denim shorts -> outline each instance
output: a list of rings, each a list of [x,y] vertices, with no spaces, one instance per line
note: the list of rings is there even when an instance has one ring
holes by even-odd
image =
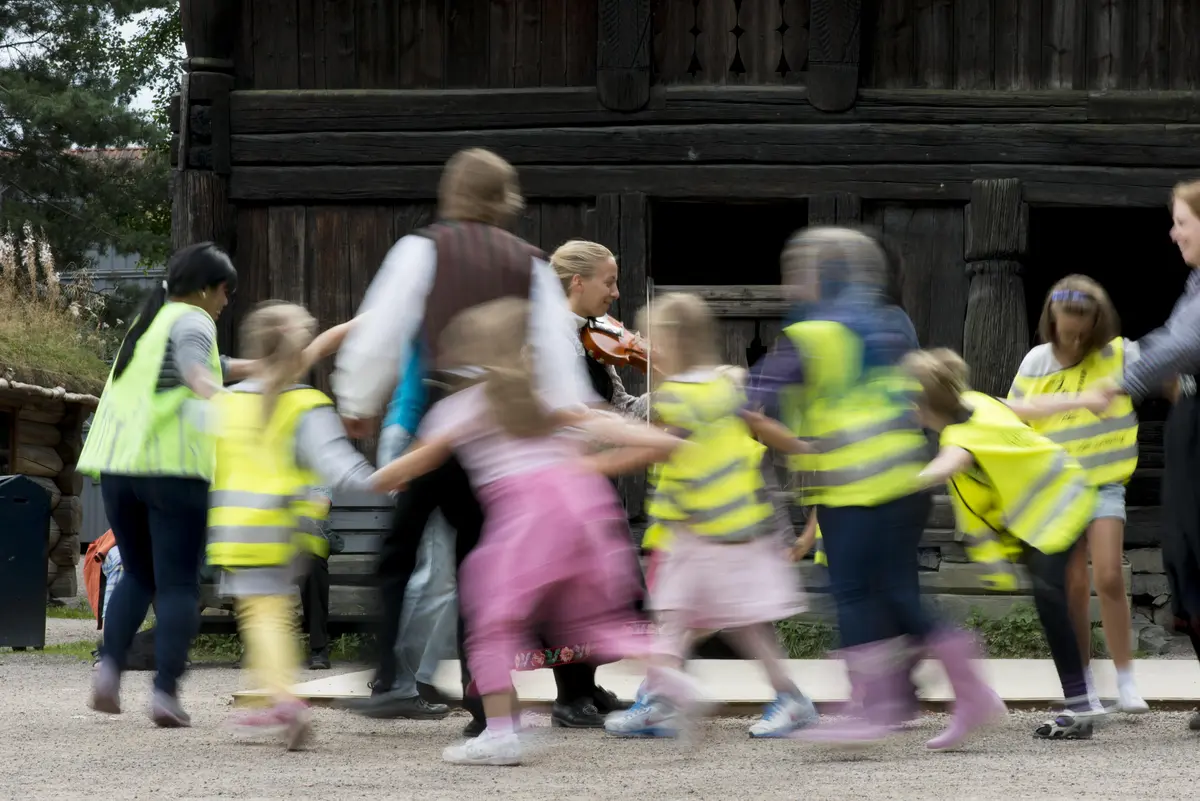
[[[1109,483],[1098,487],[1098,496],[1095,509],[1092,516],[1092,521],[1104,518],[1115,518],[1125,521],[1126,517],[1125,503],[1126,489],[1124,484]]]

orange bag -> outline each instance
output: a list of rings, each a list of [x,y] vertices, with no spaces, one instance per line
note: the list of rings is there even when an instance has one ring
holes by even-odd
[[[83,568],[83,575],[88,601],[97,620],[97,627],[102,628],[102,609],[105,579],[102,568],[109,551],[116,545],[115,536],[110,529],[90,544],[86,552]]]

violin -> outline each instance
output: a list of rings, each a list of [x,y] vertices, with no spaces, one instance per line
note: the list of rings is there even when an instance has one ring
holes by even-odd
[[[625,328],[621,322],[608,315],[596,318],[588,318],[587,323],[580,331],[581,339],[585,349],[591,356],[602,364],[620,367],[631,366],[645,374],[649,368],[651,348],[650,344],[638,334]]]

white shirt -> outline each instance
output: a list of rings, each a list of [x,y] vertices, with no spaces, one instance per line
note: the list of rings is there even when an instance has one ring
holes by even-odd
[[[388,252],[358,311],[359,321],[350,331],[339,350],[331,382],[340,413],[349,418],[372,418],[380,414],[399,380],[401,367],[408,364],[409,350],[420,329],[437,262],[436,246],[430,238],[411,234],[400,239]],[[600,401],[591,387],[584,366],[571,344],[574,323],[559,279],[545,261],[534,258],[532,262],[529,338],[535,353],[535,376],[540,396],[555,410]]]

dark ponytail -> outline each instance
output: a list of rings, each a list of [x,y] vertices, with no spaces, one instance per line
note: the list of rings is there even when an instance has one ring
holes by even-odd
[[[236,290],[237,274],[228,255],[214,243],[204,242],[183,248],[175,252],[168,262],[165,278],[155,286],[140,309],[123,341],[115,361],[113,375],[114,380],[122,375],[132,358],[137,343],[170,297],[185,297],[204,290],[211,290],[225,283],[228,294]]]

